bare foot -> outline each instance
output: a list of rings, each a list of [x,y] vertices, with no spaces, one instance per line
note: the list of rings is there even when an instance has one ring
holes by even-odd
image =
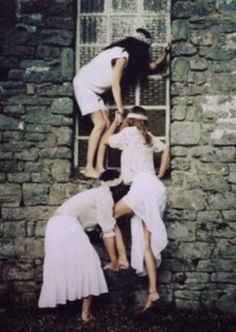
[[[120,259],[119,257],[118,262],[120,271],[121,270],[125,270],[129,268],[129,263],[127,259]]]
[[[160,298],[160,296],[158,292],[150,292],[148,296],[147,300],[142,311],[144,312],[152,307],[153,307],[153,306]]]
[[[82,171],[81,172],[85,177],[90,178],[97,179],[99,178],[99,174],[95,169],[91,168],[86,168]]]

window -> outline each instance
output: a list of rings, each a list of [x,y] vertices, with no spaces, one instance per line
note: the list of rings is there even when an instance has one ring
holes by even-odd
[[[136,28],[142,27],[148,30],[153,37],[154,41],[151,48],[152,58],[155,58],[167,44],[168,37],[170,34],[170,0],[131,0],[127,1],[123,0],[78,0],[77,32],[76,49],[76,72],[82,66],[87,63],[105,47],[113,42],[124,38],[133,34]],[[170,119],[169,108],[169,85],[168,68],[164,68],[162,72],[157,74],[148,76],[144,82],[140,82],[137,86],[131,86],[123,91],[124,108],[128,109],[135,105],[139,105],[145,108],[148,112],[150,129],[154,135],[158,136],[164,141],[169,142],[169,123]],[[74,152],[74,167],[83,167],[86,162],[87,143],[92,125],[87,117],[82,118],[79,111],[76,114]],[[106,162],[108,168],[119,167],[119,152],[108,150]],[[111,99],[108,95],[109,113],[111,120],[114,113],[115,107]]]

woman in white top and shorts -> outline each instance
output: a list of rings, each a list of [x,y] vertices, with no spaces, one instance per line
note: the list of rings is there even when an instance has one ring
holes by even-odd
[[[159,178],[163,177],[169,163],[169,151],[168,147],[148,131],[147,122],[148,118],[144,109],[136,105],[130,112],[125,120],[126,126],[120,132],[112,135],[119,124],[119,120],[117,116],[111,126],[107,135],[107,141],[110,147],[122,150],[121,157],[121,175],[125,184],[131,185],[129,192],[115,206],[113,215],[116,219],[127,214],[134,214],[131,220],[131,233],[132,237],[131,260],[131,266],[135,269],[137,273],[143,275],[145,271],[143,262],[145,262],[147,272],[149,280],[149,291],[147,300],[144,306],[144,310],[150,308],[159,298],[156,283],[156,267],[160,262],[160,252],[167,246],[167,236],[165,227],[162,218],[166,202],[166,190]],[[154,167],[153,153],[162,152],[159,171],[157,176]]]
[[[139,78],[145,75],[147,72],[155,70],[165,59],[170,49],[166,48],[159,58],[150,62],[149,50],[151,43],[151,35],[145,30],[141,28],[136,30],[135,35],[114,43],[107,47],[91,61],[80,69],[73,82],[75,97],[81,112],[83,116],[90,115],[92,122],[94,126],[91,132],[88,143],[87,158],[84,175],[91,178],[98,178],[100,174],[104,171],[104,156],[105,152],[103,144],[99,144],[102,137],[110,125],[106,107],[101,95],[111,89],[118,112],[120,116],[120,121],[124,111],[121,93],[121,80],[125,80],[134,82]],[[95,164],[95,157],[97,151],[97,159]]]

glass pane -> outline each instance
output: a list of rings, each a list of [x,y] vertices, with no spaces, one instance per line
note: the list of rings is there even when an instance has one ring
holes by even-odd
[[[137,27],[136,20],[137,20],[135,17],[131,16],[111,16],[111,19],[110,40],[113,42],[120,40],[132,35],[135,30],[135,27]]]
[[[165,122],[166,118],[165,111],[163,110],[147,110],[148,120],[149,118],[148,124],[149,122],[149,128],[152,134],[156,136],[165,136]],[[145,106],[144,107],[145,109]]]
[[[85,167],[86,163],[86,159],[87,151],[88,141],[86,140],[79,140],[79,149],[78,154],[79,158],[78,158],[79,160],[78,161],[79,167]]]
[[[86,46],[82,46],[80,50],[80,67],[81,67],[89,62],[101,51],[102,47],[96,47]]]
[[[155,43],[161,44],[165,44],[168,38],[167,35],[168,30],[167,29],[167,18],[164,16],[158,16],[160,17],[155,16],[153,17],[149,16],[145,16],[144,18],[143,16],[143,24],[150,33],[152,36],[154,44]]]
[[[127,105],[134,105],[135,103],[135,86],[133,85],[123,85],[122,88],[122,98],[124,106]],[[106,103],[110,106],[115,106],[114,99],[111,91],[108,91],[107,93],[103,95],[103,97]]]
[[[162,79],[155,77],[150,77],[143,81],[142,82],[140,92],[140,103],[143,105],[165,105],[166,101],[166,79]]]
[[[130,13],[137,12],[138,8],[138,4],[137,0],[128,0],[130,1],[124,0],[112,0],[112,8],[114,11],[115,12],[128,12]]]
[[[81,0],[81,13],[86,13],[103,12],[104,10],[104,4],[105,0]]]
[[[147,11],[154,12],[152,11],[157,12],[161,10],[166,10],[167,12],[168,6],[169,1],[167,0],[144,0],[144,10]]]
[[[93,43],[106,44],[107,40],[107,36],[106,31],[107,20],[106,17],[102,17],[100,16],[96,17],[92,16],[81,16],[81,20],[80,29],[81,27],[80,34],[80,43],[82,44],[89,43]]]

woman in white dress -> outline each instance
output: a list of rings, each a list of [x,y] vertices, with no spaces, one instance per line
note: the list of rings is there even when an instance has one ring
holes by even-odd
[[[107,292],[108,290],[99,258],[95,250],[91,244],[85,230],[90,230],[99,225],[102,230],[104,244],[111,261],[104,267],[117,272],[120,268],[128,268],[128,263],[126,253],[121,233],[112,214],[114,203],[112,196],[110,187],[117,185],[118,172],[106,171],[103,175],[103,181],[100,187],[91,189],[77,194],[69,199],[61,205],[47,223],[45,239],[45,255],[43,273],[43,283],[38,304],[39,308],[51,307],[55,307],[59,304],[65,304],[67,300],[72,301],[82,298],[82,306],[81,319],[86,322],[91,319],[91,307],[92,296],[96,296]],[[117,256],[116,247],[118,251],[118,259]],[[115,191],[115,187],[111,190]]]
[[[121,175],[125,184],[131,185],[130,190],[115,206],[113,216],[117,218],[127,214],[135,214],[131,220],[132,249],[131,250],[131,266],[135,269],[138,274],[144,274],[145,271],[143,262],[145,262],[147,272],[149,280],[149,293],[143,310],[146,310],[152,306],[160,297],[157,291],[157,280],[156,267],[160,262],[160,252],[167,246],[167,236],[165,226],[162,219],[166,201],[166,190],[159,178],[163,177],[168,166],[169,162],[169,148],[156,137],[151,134],[148,130],[147,117],[145,110],[139,106],[135,106],[128,115],[125,121],[126,126],[118,134],[113,134],[119,124],[119,118],[117,117],[111,126],[107,135],[107,141],[110,147],[122,150],[121,157]],[[160,152],[162,153],[160,166],[158,174],[156,175],[154,164],[153,155]]]
[[[91,132],[88,143],[87,158],[84,174],[86,177],[97,178],[104,170],[104,153],[103,144],[99,145],[100,140],[110,125],[106,107],[101,95],[111,89],[118,112],[121,117],[124,111],[121,93],[121,81],[123,80],[135,82],[139,78],[145,75],[147,72],[154,71],[165,59],[170,50],[170,46],[168,46],[158,59],[151,61],[149,53],[150,46],[152,41],[151,36],[146,30],[141,28],[136,30],[136,33],[132,36],[112,44],[106,48],[86,65],[81,68],[73,81],[75,97],[83,116],[90,115],[94,127]],[[96,168],[94,166],[96,151],[97,155]]]

